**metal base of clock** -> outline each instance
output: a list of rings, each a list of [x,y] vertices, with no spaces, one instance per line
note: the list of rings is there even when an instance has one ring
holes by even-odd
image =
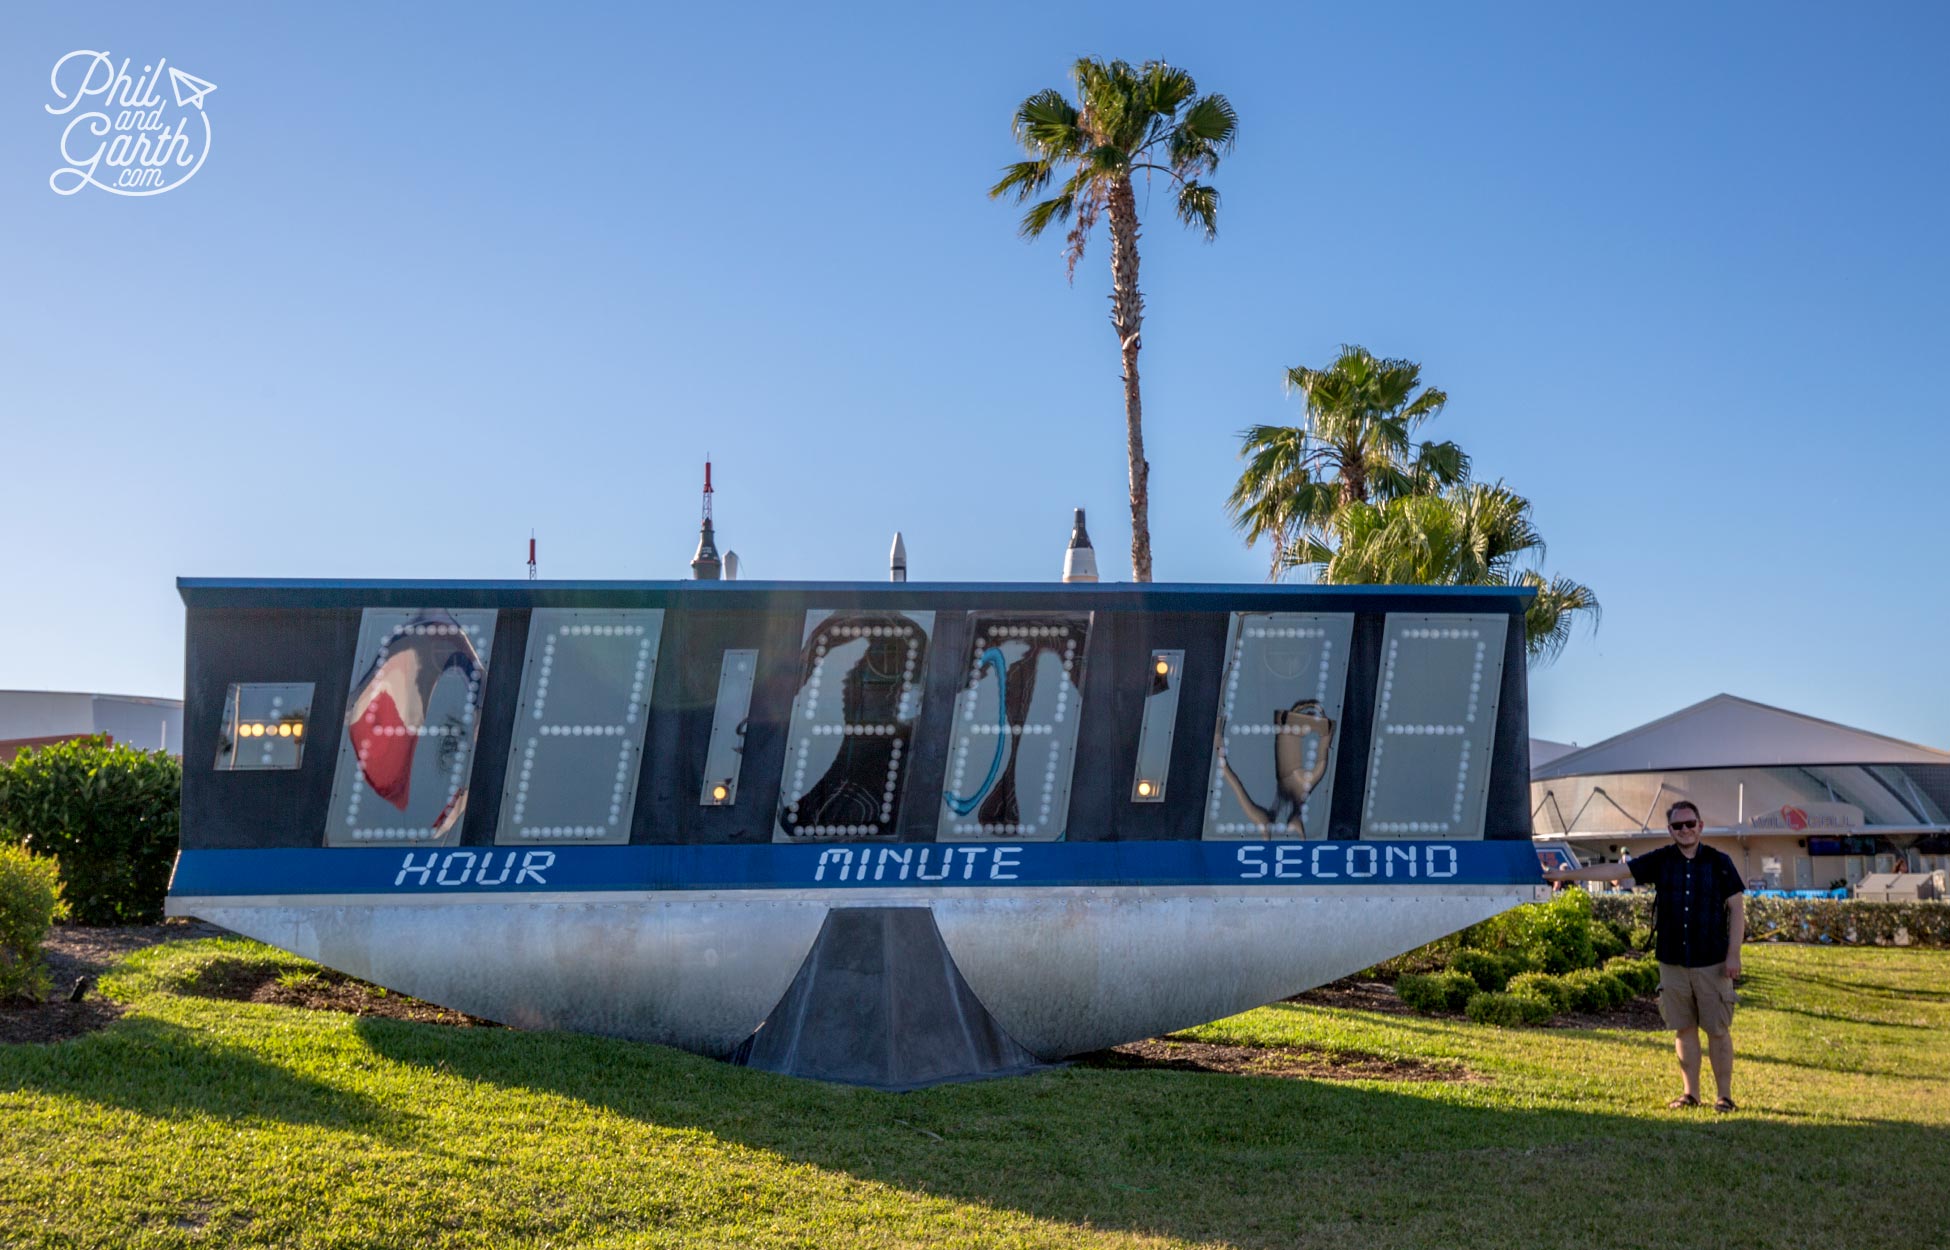
[[[1048,1062],[1227,1016],[1317,986],[1533,899],[1535,886],[1411,885],[1051,887],[1000,895],[934,888],[875,889],[869,908],[858,890],[806,890],[786,900],[768,891],[658,892],[509,897],[483,892],[377,901],[368,896],[171,897],[168,912],[197,917],[414,997],[521,1028],[577,1031],[666,1044],[728,1060],[780,1009],[796,982],[847,962],[840,931],[868,919],[845,914],[894,910],[924,915],[956,982],[949,1005],[977,1002],[1002,1036],[1035,1060]],[[831,956],[808,958],[836,915]],[[921,1073],[907,1056],[886,1070]],[[888,1039],[905,1056],[917,1053],[908,1039]],[[886,1016],[890,1028],[906,1027],[898,1010]]]
[[[899,1091],[949,1082],[1019,1074],[1045,1066],[1010,1038],[969,988],[953,961],[927,907],[834,907],[792,985],[764,1023],[733,1057],[736,1063],[782,1074]]]

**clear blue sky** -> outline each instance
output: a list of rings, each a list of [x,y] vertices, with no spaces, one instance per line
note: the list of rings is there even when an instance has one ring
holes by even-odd
[[[1344,5],[1021,5],[644,9],[530,5],[12,5],[0,15],[0,517],[6,539],[0,686],[179,693],[182,645],[175,575],[520,577],[531,526],[549,578],[672,577],[687,571],[704,453],[717,459],[719,532],[754,577],[882,578],[891,532],[905,530],[915,579],[1047,579],[1057,575],[1071,506],[1086,505],[1107,572],[1128,576],[1120,397],[1101,239],[1067,287],[1056,241],[1025,245],[984,189],[1009,159],[1011,107],[1085,54],[1171,59],[1232,99],[1242,119],[1215,245],[1201,243],[1152,202],[1143,244],[1144,373],[1160,579],[1257,580],[1265,555],[1242,548],[1222,514],[1242,426],[1297,418],[1279,383],[1284,366],[1325,363],[1343,341],[1418,360],[1453,401],[1435,428],[1534,501],[1555,568],[1591,584],[1606,604],[1602,629],[1533,677],[1533,731],[1587,743],[1721,690],[1950,746],[1943,471],[1950,330],[1943,7]],[[209,164],[186,186],[147,200],[49,191],[60,120],[43,113],[53,61],[77,47],[169,61],[213,83]]]

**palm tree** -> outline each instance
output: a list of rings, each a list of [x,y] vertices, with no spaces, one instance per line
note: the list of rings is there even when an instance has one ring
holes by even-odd
[[[1329,534],[1302,541],[1288,551],[1289,563],[1311,567],[1320,582],[1502,586],[1527,586],[1537,592],[1526,614],[1526,643],[1532,663],[1547,663],[1563,651],[1578,620],[1589,620],[1595,630],[1601,611],[1596,595],[1587,587],[1564,576],[1548,576],[1536,567],[1545,555],[1545,543],[1534,525],[1531,504],[1499,482],[1459,484],[1436,494],[1402,495],[1377,503],[1352,503],[1335,514]]]
[[[1248,462],[1227,501],[1228,510],[1249,544],[1267,538],[1273,549],[1270,578],[1278,578],[1295,543],[1325,537],[1337,512],[1350,505],[1436,492],[1467,480],[1470,461],[1454,442],[1415,441],[1415,433],[1446,405],[1447,394],[1432,387],[1420,390],[1420,365],[1409,360],[1377,358],[1364,347],[1347,345],[1325,370],[1296,365],[1286,372],[1286,387],[1303,395],[1307,422],[1301,427],[1255,425],[1244,432],[1241,454]]]
[[[1111,239],[1112,319],[1122,360],[1131,512],[1133,576],[1138,583],[1152,580],[1152,562],[1148,520],[1148,466],[1144,453],[1138,365],[1143,305],[1138,283],[1139,219],[1133,176],[1160,174],[1172,184],[1177,217],[1215,238],[1218,190],[1202,181],[1232,147],[1237,123],[1234,110],[1222,94],[1199,95],[1191,75],[1157,60],[1135,68],[1123,61],[1083,58],[1071,70],[1078,102],[1072,105],[1058,89],[1047,89],[1025,98],[1014,114],[1014,135],[1032,159],[1010,165],[988,194],[1025,203],[1064,175],[1055,195],[1032,204],[1021,217],[1020,234],[1034,240],[1056,221],[1070,223],[1065,254],[1070,279],[1096,222],[1107,215]]]

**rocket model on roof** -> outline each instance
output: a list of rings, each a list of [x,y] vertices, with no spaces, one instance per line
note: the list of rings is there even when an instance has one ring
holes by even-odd
[[[712,513],[712,498],[714,493],[711,478],[711,461],[705,461],[704,483],[702,495],[701,526],[698,547],[691,563],[694,580],[721,580],[723,567],[715,543]]]
[[[890,551],[889,579],[891,582],[902,583],[908,580],[907,554],[902,534],[897,530]]]
[[[1074,511],[1073,531],[1065,554],[1064,569],[1062,580],[1066,583],[1093,583],[1099,581],[1095,555],[1085,524],[1085,510],[1077,507]]]

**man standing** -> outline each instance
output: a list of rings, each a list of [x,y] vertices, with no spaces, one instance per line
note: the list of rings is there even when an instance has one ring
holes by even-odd
[[[1709,1058],[1717,1087],[1716,1112],[1735,1111],[1731,1090],[1733,1052],[1730,1028],[1735,999],[1733,979],[1741,974],[1740,949],[1745,938],[1744,885],[1731,858],[1700,842],[1701,817],[1695,804],[1682,800],[1669,807],[1667,820],[1673,843],[1624,863],[1545,871],[1547,881],[1624,881],[1628,876],[1638,884],[1655,886],[1654,926],[1660,973],[1660,1013],[1676,1033],[1676,1051],[1684,1082],[1683,1093],[1667,1105],[1673,1108],[1699,1106],[1700,1031],[1707,1033]]]

